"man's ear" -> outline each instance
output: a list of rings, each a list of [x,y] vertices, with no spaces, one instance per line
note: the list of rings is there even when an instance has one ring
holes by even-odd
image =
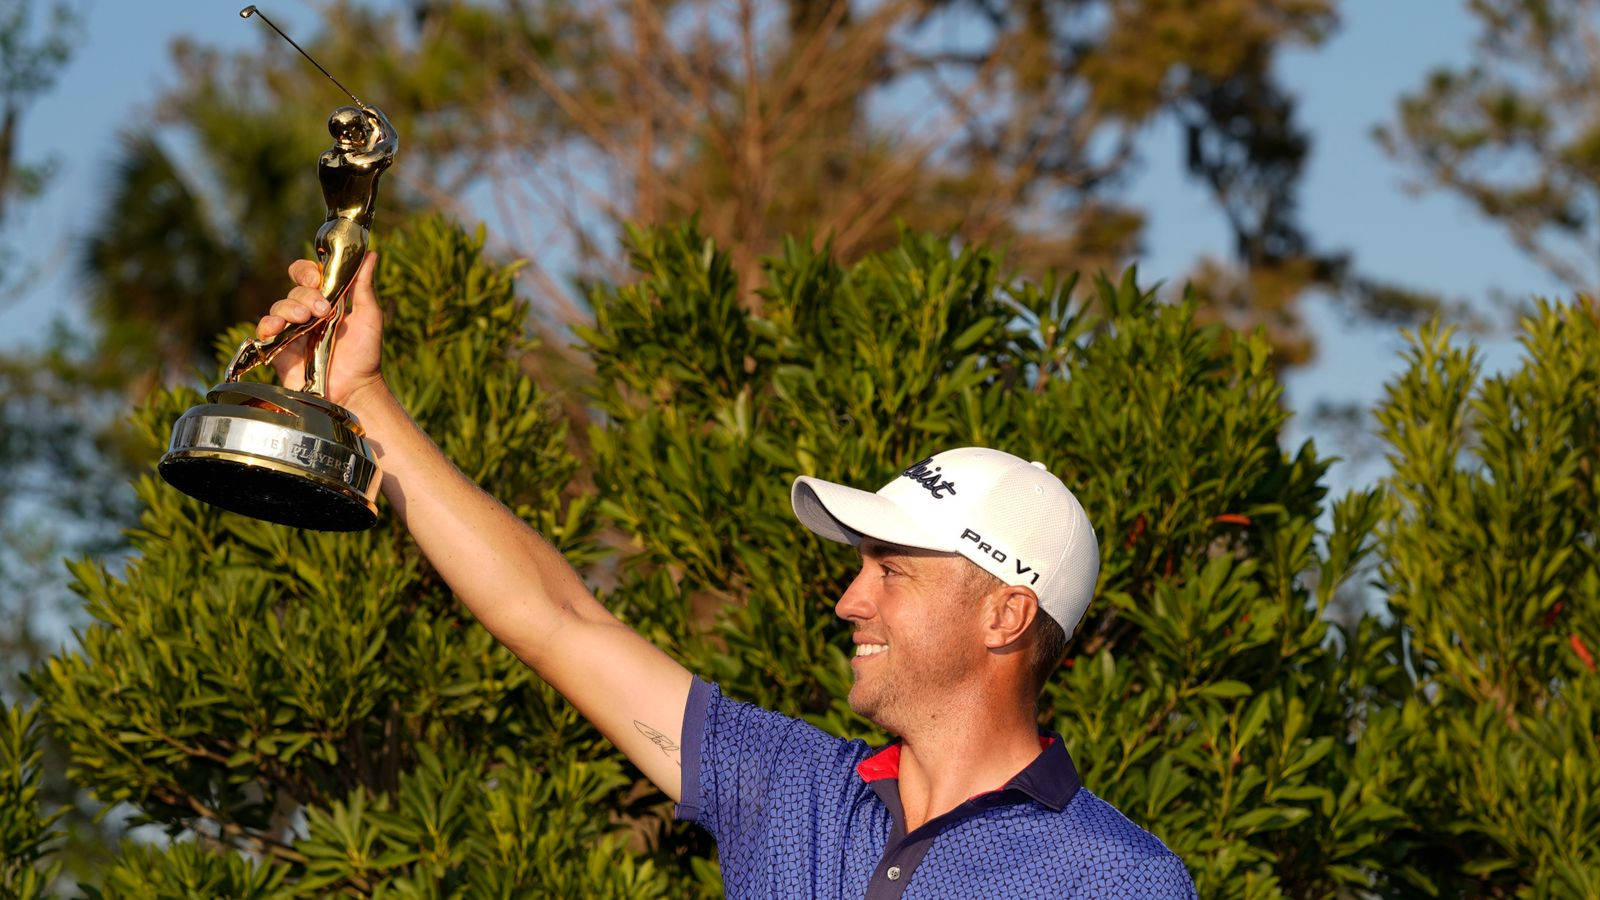
[[[1008,651],[1021,648],[1021,640],[1039,613],[1038,598],[1031,588],[1024,586],[1001,585],[988,593],[983,601],[985,611],[984,634],[985,645],[991,650]]]

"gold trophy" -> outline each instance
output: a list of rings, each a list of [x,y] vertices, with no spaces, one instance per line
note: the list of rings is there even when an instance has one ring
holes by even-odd
[[[368,529],[376,523],[379,471],[355,415],[326,399],[328,371],[347,293],[367,249],[379,177],[391,165],[399,143],[394,129],[382,112],[363,103],[252,5],[239,12],[244,19],[256,14],[356,102],[334,110],[327,123],[334,142],[317,163],[328,216],[316,235],[316,251],[323,270],[320,291],[333,307],[328,314],[287,328],[270,338],[245,340],[228,366],[222,383],[208,391],[207,403],[190,408],[175,422],[168,450],[157,465],[160,475],[173,487],[204,502],[251,517],[306,529],[344,531]],[[292,342],[303,337],[308,342],[302,390],[239,380],[247,371],[267,363]]]

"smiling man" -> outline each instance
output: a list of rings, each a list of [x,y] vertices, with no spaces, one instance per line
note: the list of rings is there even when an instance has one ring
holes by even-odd
[[[372,283],[376,254],[365,256],[351,291],[351,310],[338,325],[339,354],[329,363],[327,397],[358,415],[383,472],[382,490],[436,570],[485,627],[585,715],[693,820],[716,836],[727,894],[736,897],[1188,897],[1195,892],[1182,862],[1154,838],[1081,786],[1062,739],[1035,726],[1037,696],[1092,598],[1100,558],[1093,528],[1073,495],[1043,467],[994,450],[966,447],[916,461],[876,494],[803,476],[795,481],[791,500],[799,520],[820,536],[859,547],[863,568],[836,605],[856,644],[850,706],[900,738],[882,750],[832,737],[798,720],[727,699],[611,615],[552,546],[455,468],[408,416],[380,374],[381,316]],[[257,325],[262,340],[333,311],[320,292],[317,263],[302,259],[289,268],[296,286]],[[272,361],[286,387],[304,385],[304,350],[293,344]]]
[[[1072,493],[1042,466],[989,448],[962,448],[917,461],[875,494],[802,475],[790,496],[798,520],[821,537],[857,546],[863,568],[835,606],[837,615],[851,625],[855,649],[850,707],[900,738],[881,751],[831,737],[799,721],[722,698],[714,687],[694,681],[685,717],[682,815],[706,826],[717,838],[728,893],[736,896],[943,897],[1188,897],[1195,891],[1177,856],[1081,785],[1062,739],[1037,729],[1037,698],[1092,597],[1098,571],[1098,544],[1088,518]]]

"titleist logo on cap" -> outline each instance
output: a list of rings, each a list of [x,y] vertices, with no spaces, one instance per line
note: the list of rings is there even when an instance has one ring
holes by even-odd
[[[901,477],[907,478],[917,483],[930,492],[934,499],[943,499],[946,494],[953,495],[957,493],[955,483],[942,477],[942,467],[936,466],[928,468],[934,457],[930,456],[918,461],[903,472]]]

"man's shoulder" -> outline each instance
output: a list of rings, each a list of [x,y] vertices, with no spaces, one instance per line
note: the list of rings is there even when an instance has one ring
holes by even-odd
[[[1000,815],[1010,821],[1003,828],[1030,845],[1030,853],[1049,858],[1065,872],[1126,872],[1164,858],[1176,858],[1159,838],[1130,820],[1111,804],[1085,788],[1079,788],[1065,806],[1053,811],[1036,803],[1014,808],[1013,813]]]
[[[1063,821],[1083,857],[1096,873],[1091,877],[1107,888],[1115,884],[1120,891],[1132,891],[1134,896],[1193,896],[1192,880],[1181,859],[1153,834],[1131,821],[1113,805],[1086,789],[1080,789],[1064,810]]]
[[[994,896],[1043,896],[1173,898],[1194,898],[1193,883],[1182,861],[1152,834],[1130,821],[1108,802],[1080,787],[1065,806],[1055,809],[1037,801],[996,808],[987,815],[975,818],[951,845],[935,849],[933,858],[942,876],[973,888],[949,893],[983,893]]]
[[[1080,788],[1063,811],[1063,826],[1088,843],[1118,857],[1137,862],[1167,854],[1171,852],[1158,838],[1130,820],[1113,805],[1085,788]]]
[[[686,709],[684,731],[685,745],[708,747],[715,756],[742,758],[753,765],[793,768],[801,759],[836,772],[838,777],[858,780],[855,766],[874,751],[864,740],[839,738],[804,720],[755,705],[727,698],[716,685],[695,678]],[[814,778],[823,773],[807,767],[805,777]]]

